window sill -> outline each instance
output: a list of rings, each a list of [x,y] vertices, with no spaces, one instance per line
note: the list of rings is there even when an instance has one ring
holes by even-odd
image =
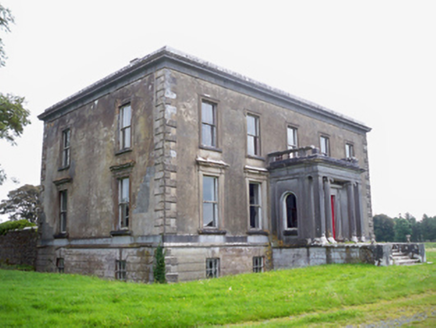
[[[110,232],[111,236],[124,236],[131,235],[132,233],[131,231],[126,229],[127,230],[120,230],[112,231]]]
[[[247,153],[247,158],[254,159],[258,160],[265,161],[265,158],[260,156],[254,155],[248,155]]]
[[[266,231],[262,230],[248,230],[247,233],[247,235],[263,235],[267,236],[270,234]]]
[[[199,234],[208,235],[224,235],[228,232],[226,230],[210,229],[199,229],[198,232]]]
[[[283,233],[284,236],[298,236],[298,231],[297,229],[293,229],[291,230],[285,230]]]
[[[58,168],[58,171],[63,171],[69,169],[70,165],[69,165],[62,167]]]
[[[133,149],[131,148],[125,148],[127,149],[117,150],[119,151],[115,152],[115,156],[116,156],[126,153],[132,152]]]
[[[202,149],[206,150],[213,151],[217,152],[222,153],[222,149],[210,146],[200,145],[199,148]]]
[[[60,233],[53,235],[53,238],[56,239],[68,238],[68,233]]]

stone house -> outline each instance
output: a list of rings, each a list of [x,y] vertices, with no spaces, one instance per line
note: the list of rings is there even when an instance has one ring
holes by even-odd
[[[372,233],[371,204],[366,134],[370,128],[350,118],[168,47],[164,47],[150,55],[131,61],[129,65],[45,110],[39,117],[44,123],[44,135],[41,178],[43,212],[40,219],[37,270],[92,274],[102,277],[148,282],[153,280],[153,254],[158,244],[164,245],[166,253],[167,280],[181,281],[293,266],[285,251],[308,249],[343,241],[365,241]],[[307,254],[306,264],[315,264]]]

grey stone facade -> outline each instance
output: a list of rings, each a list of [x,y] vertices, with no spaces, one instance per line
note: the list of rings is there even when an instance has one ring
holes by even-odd
[[[44,123],[44,138],[41,179],[43,212],[41,216],[37,268],[41,271],[57,271],[61,262],[63,272],[94,274],[98,276],[148,282],[153,280],[152,270],[154,249],[161,243],[165,249],[168,281],[180,281],[205,278],[217,266],[220,275],[280,268],[283,262],[274,258],[284,252],[279,249],[301,246],[333,244],[338,241],[362,241],[369,238],[372,232],[371,202],[366,134],[370,129],[363,124],[327,109],[169,48],[163,48],[145,57],[132,61],[129,65],[44,111],[39,117]],[[287,198],[291,193],[295,199],[293,219],[285,218],[291,210]],[[328,154],[321,154],[320,137],[328,139]],[[292,127],[295,134],[295,145],[289,150],[288,133]],[[316,262],[316,248],[311,254],[310,265]]]

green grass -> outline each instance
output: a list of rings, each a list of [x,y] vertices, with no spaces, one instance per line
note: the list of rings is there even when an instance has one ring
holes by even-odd
[[[369,265],[329,265],[254,274],[246,274],[215,279],[165,285],[151,285],[101,280],[97,278],[77,275],[49,274],[4,270],[0,270],[0,326],[5,327],[19,326],[28,327],[120,327],[126,326],[141,327],[182,327],[216,325],[250,322],[261,322],[275,318],[287,317],[287,324],[268,322],[271,326],[315,326],[330,323],[338,325],[345,320],[349,322],[359,321],[363,314],[380,311],[380,304],[392,304],[420,297],[427,300],[422,306],[435,305],[436,285],[436,265],[425,264],[411,267],[377,267]],[[436,262],[436,251],[427,251],[427,261]],[[366,320],[375,320],[373,315]],[[289,316],[296,318],[289,322]]]

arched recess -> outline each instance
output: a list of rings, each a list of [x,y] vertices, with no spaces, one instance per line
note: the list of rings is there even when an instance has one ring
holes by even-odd
[[[282,197],[282,208],[284,228],[286,230],[297,230],[298,228],[298,217],[297,198],[294,193],[290,192],[286,192]]]

